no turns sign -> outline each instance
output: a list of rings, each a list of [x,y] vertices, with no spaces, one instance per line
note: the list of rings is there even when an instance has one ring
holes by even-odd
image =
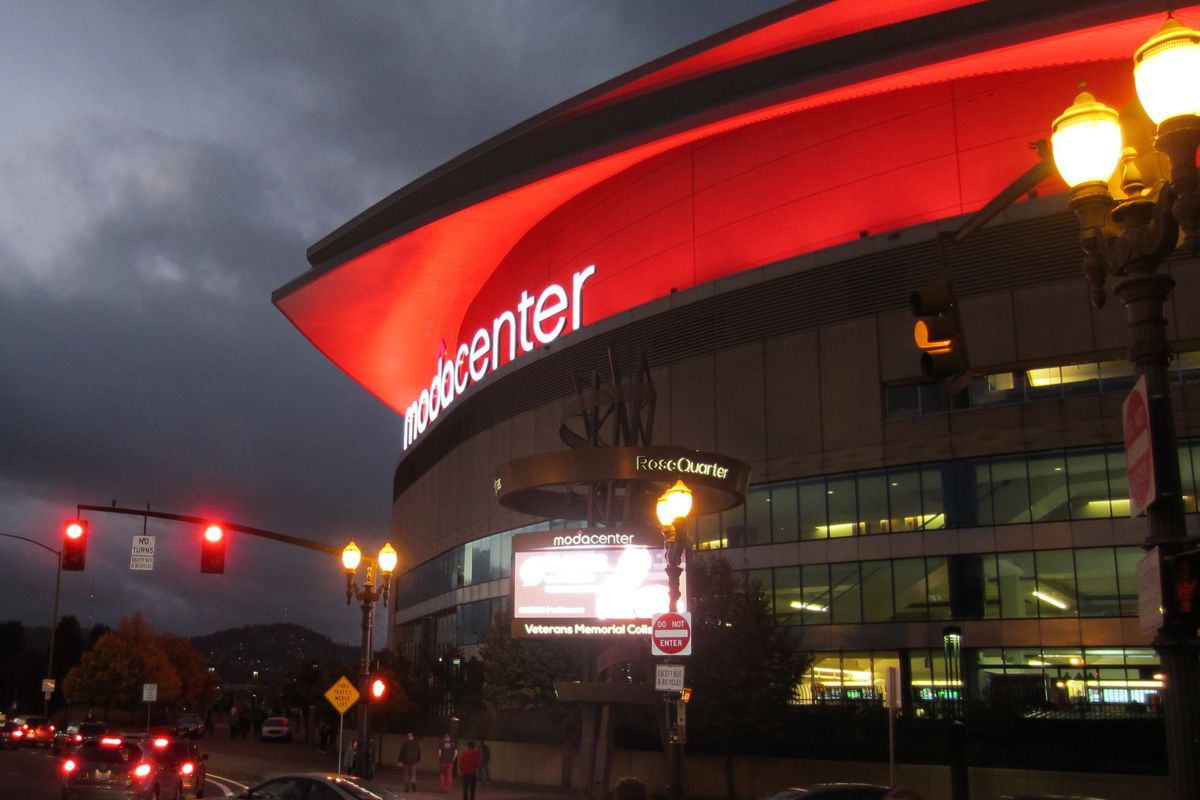
[[[651,647],[652,655],[666,656],[683,655],[691,655],[691,617],[690,612],[669,612],[652,616],[652,636]]]

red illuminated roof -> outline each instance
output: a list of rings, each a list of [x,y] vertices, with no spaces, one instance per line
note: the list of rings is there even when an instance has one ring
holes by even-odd
[[[313,269],[275,292],[274,303],[323,354],[391,407],[402,413],[431,378],[441,341],[453,349],[468,308],[506,255],[541,219],[584,191],[652,157],[701,140],[778,117],[906,89],[968,78],[1079,63],[1126,60],[1162,23],[1158,4],[1135,2],[1028,2],[1020,0],[975,4],[945,0],[846,0],[829,4],[797,3],[688,49],[567,102],[481,145],[371,208],[309,249]],[[998,181],[997,191],[1032,163],[1032,154],[1014,153],[1012,174]],[[955,206],[938,210],[935,215],[952,216],[972,209]]]

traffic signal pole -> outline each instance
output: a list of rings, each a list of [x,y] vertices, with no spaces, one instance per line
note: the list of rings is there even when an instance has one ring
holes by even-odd
[[[56,559],[56,575],[52,622],[50,632],[47,678],[53,678],[53,670],[55,642],[58,620],[62,565],[62,552],[49,547],[35,540],[14,534],[0,533],[0,537],[15,539],[27,542],[43,549],[55,555]],[[48,716],[48,706],[51,693],[44,693],[44,703],[43,716]]]

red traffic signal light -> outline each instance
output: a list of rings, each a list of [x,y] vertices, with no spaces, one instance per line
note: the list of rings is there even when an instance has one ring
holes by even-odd
[[[81,571],[85,569],[88,529],[88,522],[72,518],[64,523],[62,542],[62,569],[69,571]]]
[[[386,684],[382,679],[377,678],[372,681],[371,688],[371,693],[374,699],[378,699],[382,698],[386,691]]]
[[[202,540],[201,562],[200,569],[201,573],[219,574],[224,572],[225,564],[226,542],[223,529],[219,524],[210,524],[205,529]]]

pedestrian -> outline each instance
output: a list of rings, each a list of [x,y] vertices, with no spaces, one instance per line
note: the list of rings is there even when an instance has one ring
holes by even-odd
[[[491,755],[490,748],[485,740],[480,740],[479,752],[480,756],[479,780],[484,785],[490,785],[490,774],[489,767]]]
[[[205,722],[205,735],[212,735],[214,728],[214,717],[212,708],[210,707],[207,712]]]
[[[318,730],[319,734],[319,749],[322,754],[328,753],[327,752],[331,736],[331,727],[328,722],[323,720]]]
[[[236,739],[239,731],[239,709],[237,705],[232,705],[228,717],[231,741]]]
[[[461,755],[459,759],[459,769],[462,779],[462,788],[463,800],[475,800],[475,795],[477,780],[477,774],[480,764],[480,754],[476,747],[475,740],[468,740],[467,748]]]
[[[649,800],[649,794],[648,789],[645,783],[639,779],[634,777],[625,777],[618,781],[613,792],[613,800]]]
[[[343,774],[353,774],[355,758],[358,744],[357,739],[353,739],[348,744],[342,758],[342,762],[340,772]]]
[[[447,794],[451,792],[453,781],[454,766],[458,753],[449,733],[445,733],[438,747],[439,777],[439,782],[442,793]]]
[[[404,769],[404,779],[405,791],[416,793],[416,780],[417,766],[421,759],[420,747],[412,732],[408,732],[401,746],[398,758],[398,765]]]
[[[245,741],[253,724],[252,710],[243,708],[239,716],[239,726],[241,739]]]

